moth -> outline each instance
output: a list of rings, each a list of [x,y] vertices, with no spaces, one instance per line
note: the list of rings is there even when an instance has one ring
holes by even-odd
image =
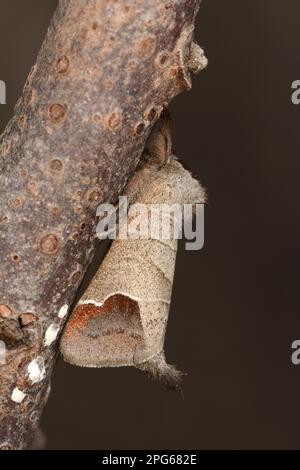
[[[164,341],[170,307],[178,241],[175,228],[182,225],[182,221],[175,211],[167,221],[169,225],[168,238],[163,232],[166,226],[157,222],[151,225],[151,230],[156,232],[156,237],[131,239],[119,235],[113,242],[98,271],[70,317],[64,330],[60,346],[61,352],[66,361],[77,366],[90,367],[109,367],[132,366],[143,371],[151,378],[163,382],[168,388],[176,389],[180,386],[182,374],[174,367],[166,363],[164,349]],[[199,182],[182,165],[172,153],[170,122],[169,114],[165,112],[158,122],[148,141],[140,167],[125,189],[131,207],[146,207],[146,211],[141,213],[137,210],[127,213],[132,225],[149,222],[151,208],[175,206],[181,208],[186,204],[194,205],[205,203],[205,192]]]

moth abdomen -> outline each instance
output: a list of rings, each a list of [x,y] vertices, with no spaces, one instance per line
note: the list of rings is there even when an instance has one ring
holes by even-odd
[[[175,391],[181,390],[182,386],[182,379],[185,374],[180,371],[173,365],[167,364],[164,352],[162,352],[148,360],[142,363],[134,365],[135,367],[145,373],[149,379],[160,382],[167,388],[170,390]]]

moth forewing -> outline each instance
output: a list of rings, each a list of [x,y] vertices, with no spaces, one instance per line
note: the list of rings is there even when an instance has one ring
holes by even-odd
[[[64,332],[61,343],[61,351],[66,361],[80,366],[98,367],[134,366],[145,371],[150,377],[159,379],[171,387],[176,387],[179,381],[179,373],[164,361],[164,341],[171,299],[177,248],[176,224],[182,226],[182,219],[175,209],[169,219],[169,237],[162,236],[167,220],[161,217],[165,224],[156,231],[157,235],[156,239],[118,239],[114,241],[103,262],[88,288],[73,312]],[[147,206],[147,210],[142,217],[147,217],[148,226],[151,225],[151,207],[156,206],[172,207],[178,205],[204,203],[205,198],[204,189],[177,160],[173,159],[157,171],[152,171],[147,168],[147,179],[142,169],[128,186],[125,192],[130,200]]]

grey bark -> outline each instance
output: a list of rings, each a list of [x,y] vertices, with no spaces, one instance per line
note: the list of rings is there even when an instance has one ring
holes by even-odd
[[[102,202],[114,202],[135,169],[147,138],[162,109],[178,93],[191,87],[189,68],[194,69],[189,61],[194,21],[201,0],[122,0],[116,1],[96,0],[61,0],[52,20],[47,35],[15,111],[0,140],[0,337],[6,348],[6,363],[0,366],[0,449],[27,449],[31,447],[38,427],[40,416],[49,394],[51,377],[58,352],[59,333],[50,346],[44,334],[55,337],[54,332],[60,332],[67,317],[62,317],[65,305],[71,305],[84,275],[94,255],[96,247],[96,207]]]

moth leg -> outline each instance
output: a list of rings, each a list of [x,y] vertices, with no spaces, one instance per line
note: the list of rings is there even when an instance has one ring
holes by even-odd
[[[157,122],[151,132],[146,143],[144,153],[142,159],[146,160],[149,164],[157,167],[158,169],[167,164],[171,160],[172,156],[172,131],[171,133],[172,125],[171,115],[168,108],[164,108]]]
[[[39,427],[36,432],[36,434],[34,440],[32,449],[35,450],[44,450],[46,447],[46,436],[43,430]]]
[[[164,108],[158,120],[154,126],[149,136],[139,163],[137,167],[136,171],[132,177],[127,183],[124,190],[123,195],[128,197],[129,204],[132,204],[145,192],[148,185],[152,184],[161,168],[169,163],[171,159],[175,157],[172,152],[171,120],[171,116],[168,108]]]
[[[184,374],[175,367],[175,366],[167,364],[165,358],[164,351],[146,361],[135,365],[135,367],[145,373],[149,379],[160,382],[167,388],[170,390],[175,391],[181,390],[182,386],[182,378]]]

